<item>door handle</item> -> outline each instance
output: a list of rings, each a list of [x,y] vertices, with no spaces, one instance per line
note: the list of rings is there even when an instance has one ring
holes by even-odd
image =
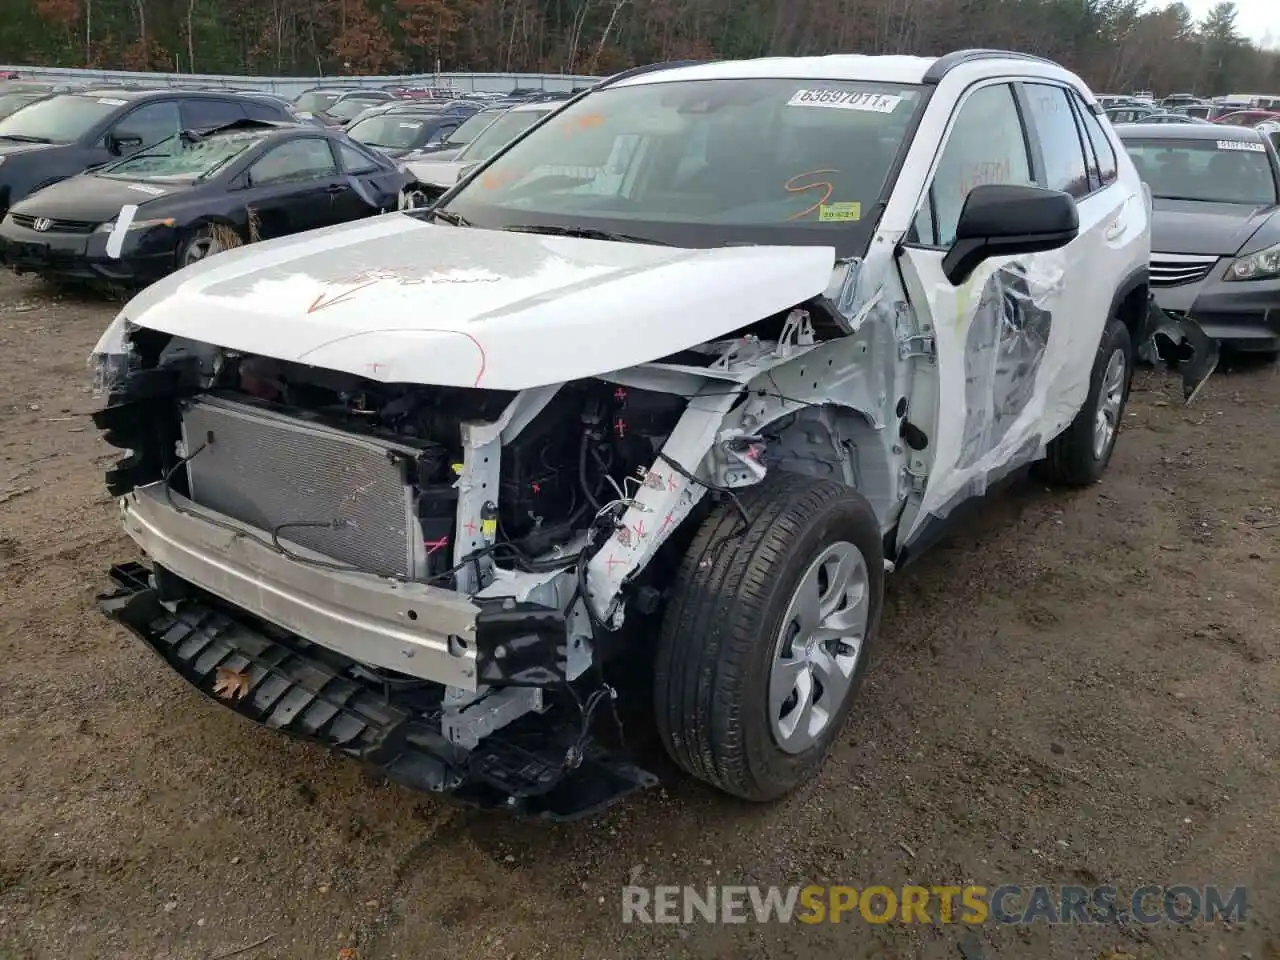
[[[1129,197],[1124,202],[1113,220],[1105,229],[1104,235],[1105,241],[1112,241],[1126,233],[1129,227],[1128,210],[1133,198]]]

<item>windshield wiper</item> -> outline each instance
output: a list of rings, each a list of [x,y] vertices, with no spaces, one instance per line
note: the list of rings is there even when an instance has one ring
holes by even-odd
[[[49,144],[54,141],[48,138],[31,136],[6,134],[7,135],[0,135],[0,139],[3,139],[18,142],[40,144]]]
[[[585,227],[529,225],[514,225],[501,228],[513,232],[523,232],[583,238],[616,242],[637,243],[664,246],[672,245],[650,238]]]
[[[473,225],[461,215],[449,211],[433,209],[429,211],[429,215],[434,219],[440,220],[453,226],[464,227],[469,227]]]

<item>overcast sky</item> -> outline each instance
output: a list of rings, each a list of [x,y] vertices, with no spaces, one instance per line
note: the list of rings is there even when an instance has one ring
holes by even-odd
[[[1240,32],[1255,42],[1273,48],[1280,47],[1280,19],[1277,15],[1277,6],[1280,6],[1280,0],[1235,0],[1239,13],[1237,24]],[[1198,21],[1215,5],[1216,0],[1183,0]],[[1164,6],[1163,1],[1152,6]]]

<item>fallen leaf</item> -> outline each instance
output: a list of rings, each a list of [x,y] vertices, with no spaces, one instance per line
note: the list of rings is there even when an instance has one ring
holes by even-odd
[[[359,956],[357,950],[354,948],[347,947],[340,949],[338,956],[338,960],[359,960]]]
[[[214,692],[221,698],[227,700],[242,699],[248,694],[250,686],[250,679],[247,673],[235,671],[224,667],[219,667],[215,674]]]

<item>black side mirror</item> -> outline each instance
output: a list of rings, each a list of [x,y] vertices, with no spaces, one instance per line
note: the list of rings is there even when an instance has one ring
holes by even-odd
[[[116,156],[121,156],[128,152],[139,148],[144,144],[141,137],[126,134],[108,133],[105,139],[105,144],[109,152]]]
[[[1074,199],[1066,193],[1034,186],[989,184],[975,187],[967,196],[958,221],[955,241],[942,260],[943,275],[954,285],[962,284],[984,260],[995,257],[1042,252],[1061,248],[1076,238],[1079,232],[1079,217]]]

